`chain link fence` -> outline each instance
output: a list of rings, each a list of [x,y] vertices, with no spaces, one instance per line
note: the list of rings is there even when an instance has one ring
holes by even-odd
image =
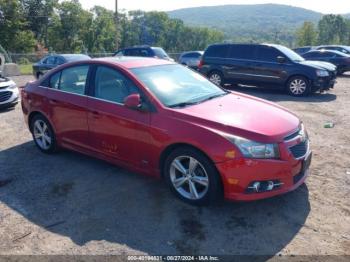
[[[10,62],[11,62],[22,65],[29,64],[31,64],[39,61],[40,59],[49,54],[47,51],[47,53],[43,52],[45,53],[8,53],[9,59],[10,57]],[[112,53],[102,52],[104,53],[88,53],[89,56],[93,58],[108,57],[115,55]],[[181,53],[169,53],[169,56],[175,60],[176,61],[178,61],[179,57],[180,57]],[[51,54],[55,54],[53,53],[51,53]]]

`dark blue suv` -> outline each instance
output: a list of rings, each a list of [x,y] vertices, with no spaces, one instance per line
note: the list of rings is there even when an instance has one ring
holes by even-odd
[[[152,47],[145,45],[141,46],[138,46],[130,47],[119,50],[115,53],[115,56],[128,56],[147,57],[151,57],[163,59],[171,61],[175,61],[173,59],[169,57],[169,55],[165,52],[163,48],[159,47]]]
[[[200,66],[200,72],[208,77],[213,82],[219,85],[230,84],[238,84],[258,86],[263,86],[284,89],[290,94],[296,96],[302,96],[307,95],[318,90],[326,90],[334,86],[336,78],[336,67],[330,63],[313,61],[307,61],[302,57],[290,49],[281,45],[263,44],[216,44],[208,47],[204,53]]]

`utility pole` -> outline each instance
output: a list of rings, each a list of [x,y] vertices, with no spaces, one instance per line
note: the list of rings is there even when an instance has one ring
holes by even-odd
[[[118,0],[115,0],[115,27],[116,31],[115,42],[115,46],[116,50],[115,50],[116,52],[119,48],[118,38],[119,32],[118,17]]]

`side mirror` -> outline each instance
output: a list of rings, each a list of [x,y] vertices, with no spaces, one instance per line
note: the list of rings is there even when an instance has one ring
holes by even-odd
[[[140,95],[135,93],[128,96],[124,99],[124,105],[129,108],[132,109],[141,109],[142,105],[142,103]]]
[[[286,58],[283,56],[278,56],[277,58],[277,62],[281,64],[285,63],[286,62]]]

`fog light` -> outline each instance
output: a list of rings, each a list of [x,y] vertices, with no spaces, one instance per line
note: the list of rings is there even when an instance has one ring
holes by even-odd
[[[268,181],[257,181],[251,182],[248,186],[246,190],[246,193],[257,193],[268,192],[280,188],[283,183],[282,183],[278,180],[272,180]]]

